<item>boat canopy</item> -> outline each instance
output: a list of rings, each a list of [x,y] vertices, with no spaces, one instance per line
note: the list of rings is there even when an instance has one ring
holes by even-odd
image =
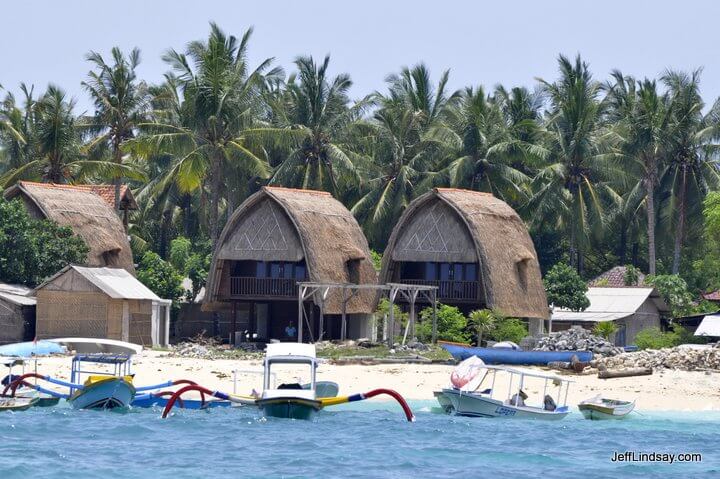
[[[297,359],[304,358],[304,361],[291,361],[294,362],[303,362],[309,359],[315,360],[316,356],[315,346],[311,344],[299,343],[271,343],[267,345],[265,357],[266,360],[283,358],[289,358],[296,357]]]
[[[508,372],[509,374],[518,375],[529,377],[533,377],[568,383],[575,382],[575,381],[552,374],[544,373],[532,370],[519,368],[513,368],[505,366],[491,365],[485,365],[484,368],[491,370]]]

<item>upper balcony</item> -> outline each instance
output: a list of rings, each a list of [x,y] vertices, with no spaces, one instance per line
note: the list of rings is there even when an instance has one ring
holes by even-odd
[[[479,281],[434,280],[400,279],[400,283],[408,284],[434,286],[438,288],[437,299],[441,302],[466,302],[470,303],[478,301],[479,287]]]

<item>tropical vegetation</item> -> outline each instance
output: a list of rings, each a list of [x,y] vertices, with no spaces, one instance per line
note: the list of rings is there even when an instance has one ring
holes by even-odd
[[[113,49],[107,57],[91,50],[87,55],[89,74],[79,80],[95,111],[79,115],[76,101],[52,83],[40,94],[30,85],[7,85],[0,106],[0,186],[6,188],[21,180],[67,183],[129,183],[142,209],[132,214],[128,227],[137,261],[152,251],[182,275],[193,273],[200,286],[207,256],[229,215],[245,198],[265,185],[319,189],[330,192],[354,213],[373,249],[382,253],[392,228],[409,202],[432,187],[458,187],[493,193],[521,213],[535,242],[543,274],[559,263],[569,265],[583,281],[619,264],[629,264],[656,277],[675,275],[685,280],[692,295],[720,286],[717,235],[706,234],[705,227],[717,229],[718,143],[720,136],[720,102],[700,96],[702,72],[669,69],[655,78],[636,78],[629,72],[593,72],[585,58],[559,56],[557,75],[523,86],[468,85],[453,91],[449,69],[436,76],[422,63],[396,69],[372,92],[355,92],[350,73],[335,71],[331,57],[316,58],[301,54],[285,69],[270,58],[251,64],[252,30],[237,37],[211,23],[207,37],[172,47],[163,56],[168,70],[162,82],[154,85],[139,78],[140,50]],[[186,238],[195,257],[181,264],[170,256],[174,239]],[[552,300],[556,304],[582,310],[581,301]]]

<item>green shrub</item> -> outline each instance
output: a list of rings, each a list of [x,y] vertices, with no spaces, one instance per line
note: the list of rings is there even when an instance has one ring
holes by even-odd
[[[169,261],[175,269],[177,271],[183,274],[187,272],[188,261],[191,255],[192,245],[191,241],[187,238],[180,236],[171,241],[170,246]]]
[[[639,349],[660,349],[674,346],[672,336],[668,333],[663,332],[658,328],[649,328],[638,332],[635,339],[635,343]]]
[[[438,304],[437,313],[437,327],[438,339],[443,340],[457,342],[470,342],[470,336],[467,331],[467,320],[460,310],[456,307],[442,304]],[[431,341],[432,337],[432,320],[433,312],[432,307],[427,307],[422,310],[420,314],[420,321],[416,328],[416,333],[419,340],[425,342]]]
[[[382,267],[382,261],[383,257],[382,253],[379,253],[373,249],[370,250],[372,262],[375,270],[379,273],[381,271]]]
[[[609,341],[610,336],[616,332],[618,328],[614,322],[610,321],[604,321],[597,323],[593,329],[593,334],[601,337]]]
[[[503,318],[498,320],[494,329],[489,334],[490,338],[496,341],[511,341],[515,343],[520,343],[522,339],[528,336],[528,329],[525,323],[516,318]]]
[[[703,344],[707,342],[707,338],[695,336],[685,328],[678,324],[672,324],[672,331],[663,332],[656,328],[651,328],[640,331],[636,336],[635,343],[639,349],[656,349],[669,348],[684,344]]]

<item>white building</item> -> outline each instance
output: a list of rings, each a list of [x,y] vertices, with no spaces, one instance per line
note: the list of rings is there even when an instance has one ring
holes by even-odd
[[[579,312],[557,307],[551,317],[551,331],[558,331],[568,329],[574,325],[579,325],[586,329],[592,330],[597,323],[607,321],[614,321],[618,329],[611,339],[617,346],[625,346],[633,343],[638,332],[644,329],[655,327],[661,328],[661,316],[670,311],[670,309],[656,290],[650,287],[591,287],[586,294],[590,302],[590,306],[586,310]]]

